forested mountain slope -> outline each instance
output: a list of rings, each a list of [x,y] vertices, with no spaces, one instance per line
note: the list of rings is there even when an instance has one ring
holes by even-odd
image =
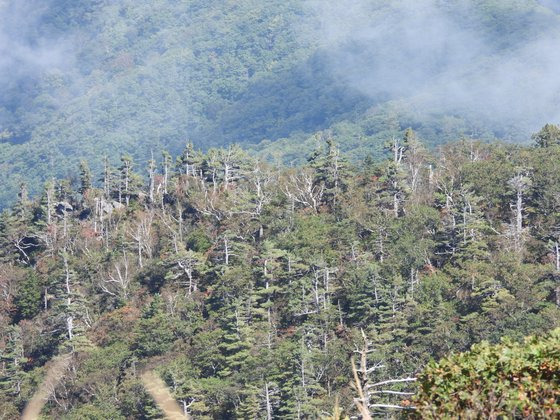
[[[451,352],[464,351],[479,341],[544,333],[560,325],[560,128],[550,125],[541,130],[530,147],[463,141],[446,145],[437,157],[428,152],[411,129],[388,146],[386,159],[357,166],[349,163],[328,134],[319,139],[320,146],[301,169],[272,167],[251,157],[235,146],[202,153],[188,146],[176,160],[166,153],[148,165],[146,183],[138,175],[144,168],[125,155],[117,168],[105,163],[102,173],[92,173],[83,161],[76,184],[62,178],[48,184],[35,201],[22,189],[15,205],[0,217],[0,359],[0,413],[14,419],[33,394],[49,360],[56,355],[72,358],[60,383],[53,388],[44,413],[54,419],[153,419],[160,415],[141,383],[142,372],[154,369],[166,382],[178,402],[195,418],[320,418],[332,412],[337,398],[345,413],[356,415],[350,358],[360,350],[366,355],[359,367],[368,372],[370,384],[390,379],[414,377],[432,358],[439,359]],[[402,395],[415,391],[414,384],[399,382],[388,390],[405,394],[377,394],[367,387],[367,402],[373,414],[384,412],[377,404],[407,404]],[[472,408],[454,397],[441,406],[431,406],[431,398],[444,398],[437,380],[420,395],[423,413]],[[528,392],[526,403],[501,404],[506,413],[535,413],[538,407]],[[473,357],[453,358],[445,364],[464,363],[465,369],[481,371],[476,349]],[[547,394],[547,410],[554,410],[560,399],[552,387]],[[511,356],[527,364],[535,354],[531,349]],[[530,367],[552,381],[550,365]],[[492,371],[485,371],[484,391],[492,393]],[[547,362],[556,354],[552,343],[544,345]],[[424,379],[430,384],[439,367],[433,364]],[[461,377],[449,376],[450,386],[461,388]],[[494,350],[482,352],[491,367]],[[99,188],[91,183],[101,177]]]
[[[486,139],[497,137],[520,141],[547,121],[554,121],[557,91],[554,77],[557,61],[555,44],[558,34],[558,15],[544,3],[531,0],[452,2],[399,0],[392,3],[370,0],[354,2],[316,2],[300,0],[238,1],[57,0],[20,2],[9,0],[0,3],[0,48],[4,53],[0,61],[0,175],[4,184],[0,196],[0,206],[10,201],[24,177],[33,193],[40,190],[44,181],[55,175],[68,175],[81,157],[91,158],[107,155],[115,165],[121,152],[127,152],[143,162],[163,148],[178,154],[188,138],[202,148],[235,142],[254,144],[269,139],[256,149],[269,159],[302,163],[301,143],[309,153],[315,148],[314,133],[330,127],[344,151],[352,149],[355,157],[379,152],[385,140],[412,125],[430,146],[465,136]],[[422,4],[430,12],[417,14],[414,5]],[[397,30],[385,30],[384,22]]]

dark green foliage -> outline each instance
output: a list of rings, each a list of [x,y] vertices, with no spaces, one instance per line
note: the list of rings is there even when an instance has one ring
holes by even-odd
[[[163,303],[160,296],[156,295],[154,299],[142,315],[137,325],[135,335],[135,341],[132,348],[139,357],[148,357],[162,354],[170,350],[174,339],[174,333],[169,319],[164,312]]]
[[[16,321],[23,319],[31,319],[40,312],[42,301],[42,289],[37,276],[34,272],[29,272],[24,281],[20,285],[14,300],[14,302],[16,309]]]
[[[143,186],[134,176],[132,161],[125,155],[117,171],[108,166],[101,174],[101,188],[60,180],[49,182],[42,197],[34,201],[21,192],[18,202],[0,218],[0,285],[5,297],[0,304],[0,357],[3,364],[0,402],[7,412],[21,411],[44,372],[44,364],[55,355],[70,355],[72,361],[55,393],[43,412],[54,418],[98,418],[103,412],[115,418],[156,418],[162,416],[140,382],[144,370],[157,370],[177,400],[194,418],[321,418],[332,411],[336,397],[345,413],[356,415],[350,358],[367,338],[373,382],[416,375],[431,359],[466,350],[483,339],[496,344],[504,336],[516,339],[560,325],[560,265],[558,147],[539,148],[487,144],[467,140],[448,145],[434,156],[423,148],[415,132],[408,130],[392,140],[385,161],[353,166],[325,132],[307,165],[299,168],[269,167],[234,146],[205,153],[188,146],[178,160],[166,152]],[[371,394],[370,402],[401,404],[400,396]],[[516,190],[512,179],[523,179],[523,188]],[[395,391],[410,392],[406,384],[397,385]]]
[[[92,186],[92,175],[87,162],[82,160],[80,163],[80,189],[77,191],[83,195],[87,193],[87,192]]]
[[[186,239],[186,244],[188,249],[192,249],[194,251],[203,253],[207,251],[211,248],[212,244],[211,240],[206,235],[203,230],[198,229],[194,229],[188,236]]]
[[[413,127],[431,147],[473,134],[485,139],[501,137],[518,141],[526,138],[527,130],[523,122],[513,117],[511,123],[496,124],[451,110],[436,112],[416,109],[413,101],[391,101],[383,94],[367,97],[331,68],[336,55],[335,46],[323,47],[317,27],[322,26],[320,12],[301,0],[276,0],[263,3],[256,0],[244,0],[223,4],[201,0],[178,1],[164,0],[156,5],[148,0],[124,0],[117,4],[106,0],[84,1],[51,0],[45,7],[30,11],[34,18],[25,32],[36,43],[59,40],[64,50],[71,45],[60,66],[20,74],[21,64],[1,82],[3,95],[0,101],[0,177],[5,181],[0,196],[0,208],[13,204],[20,182],[26,179],[33,194],[38,194],[43,183],[53,177],[67,176],[83,157],[89,160],[95,173],[103,166],[98,156],[107,155],[115,168],[124,152],[130,154],[142,169],[152,152],[165,147],[176,155],[184,145],[186,136],[196,145],[205,149],[237,142],[249,144],[269,160],[300,163],[317,146],[315,134],[329,129],[342,150],[358,161],[367,154],[377,155],[386,140],[394,135],[401,136],[407,127]],[[441,13],[451,17],[455,24],[481,34],[491,52],[503,54],[523,42],[529,43],[558,26],[557,16],[531,1],[502,2],[483,0],[466,5],[458,1],[440,3]],[[500,67],[500,54],[489,62],[473,63],[473,67]],[[392,13],[391,8],[382,8],[381,12]],[[18,1],[10,0],[9,4],[18,7]]]

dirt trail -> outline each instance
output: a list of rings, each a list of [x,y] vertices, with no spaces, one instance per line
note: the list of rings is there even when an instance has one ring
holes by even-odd
[[[71,357],[67,356],[60,356],[49,363],[45,376],[37,391],[24,409],[21,420],[35,420],[39,419],[40,413],[52,392],[62,377],[70,362]],[[146,389],[158,406],[164,413],[167,420],[191,420],[190,416],[185,416],[182,410],[171,394],[169,390],[163,381],[158,375],[151,371],[148,371],[142,374],[141,379]]]
[[[171,394],[169,390],[161,378],[151,371],[144,372],[141,377],[143,384],[158,406],[164,413],[167,420],[183,420],[187,419],[190,420],[190,416],[185,416],[182,410]]]
[[[40,413],[48,398],[62,377],[72,358],[68,356],[61,356],[52,361],[47,368],[46,376],[36,392],[25,408],[22,415],[22,420],[35,420],[39,418]]]

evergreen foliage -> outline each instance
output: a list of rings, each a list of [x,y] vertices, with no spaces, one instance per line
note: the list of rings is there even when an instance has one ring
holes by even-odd
[[[203,0],[161,0],[157,4],[149,0],[51,0],[22,6],[19,0],[6,0],[6,8],[31,12],[21,42],[31,50],[18,53],[35,65],[53,59],[55,66],[28,71],[17,61],[13,69],[5,66],[0,103],[0,177],[3,181],[0,197],[0,208],[13,204],[21,181],[26,181],[32,194],[39,194],[44,182],[73,173],[80,159],[87,160],[98,174],[104,163],[97,157],[107,155],[112,167],[120,167],[119,156],[129,154],[142,168],[153,152],[165,148],[177,156],[186,138],[204,150],[237,142],[244,144],[269,161],[299,163],[316,147],[318,134],[328,129],[343,151],[356,161],[382,150],[384,141],[412,126],[430,147],[440,145],[461,136],[525,140],[530,129],[520,117],[499,125],[452,109],[441,111],[417,110],[413,98],[392,101],[384,94],[367,96],[330,67],[338,52],[337,46],[324,46],[317,30],[322,16],[303,0],[239,0],[231,3]],[[501,68],[501,57],[524,42],[529,46],[549,31],[557,34],[558,16],[533,0],[500,1],[482,0],[474,2],[435,2],[441,14],[447,16],[456,27],[474,31],[488,44],[489,60],[470,63],[464,74],[469,79],[474,68]],[[383,20],[399,11],[374,0],[370,0],[372,19]],[[56,46],[39,57],[32,57],[34,44],[50,43]],[[60,42],[64,53],[62,59],[56,60],[56,48]],[[378,48],[364,39],[364,48]],[[7,32],[18,22],[6,22]],[[542,62],[534,59],[537,74]],[[526,78],[529,87],[533,81],[533,73]],[[434,58],[429,65],[439,65],[439,59]]]
[[[329,135],[321,136],[319,148],[302,168],[272,167],[234,146],[202,152],[189,145],[177,160],[167,152],[158,163],[148,162],[146,182],[134,176],[143,169],[125,155],[120,166],[91,176],[84,162],[80,167],[81,183],[52,179],[41,198],[30,199],[23,188],[15,205],[0,217],[0,321],[0,404],[4,413],[20,412],[44,373],[46,362],[57,354],[72,358],[60,384],[52,389],[44,413],[50,418],[99,418],[105,413],[113,418],[157,418],[161,415],[139,380],[143,371],[156,368],[183,409],[195,418],[318,418],[331,416],[337,399],[336,415],[356,416],[350,357],[368,346],[359,380],[369,384],[416,376],[427,366],[417,401],[419,413],[438,415],[456,410],[486,410],[491,384],[509,377],[538,350],[543,359],[530,366],[541,376],[552,370],[555,334],[540,343],[480,345],[470,352],[432,363],[450,353],[465,352],[481,340],[497,343],[503,336],[516,340],[530,334],[543,334],[560,324],[560,254],[558,222],[558,146],[523,147],[464,140],[445,146],[437,156],[424,149],[414,131],[392,139],[383,160],[352,164]],[[517,415],[557,413],[554,390],[515,373],[529,387],[523,401],[514,403],[511,389],[499,388],[505,397],[495,408]],[[413,388],[405,381],[389,389],[368,388],[365,397],[372,413],[380,415],[403,403]],[[484,380],[462,391],[466,378],[479,373],[475,360],[484,360]],[[431,385],[448,366],[449,381]],[[511,350],[510,365],[500,355]],[[89,181],[98,176],[103,181],[98,185]],[[544,400],[530,399],[542,391]],[[455,370],[465,364],[465,376]]]

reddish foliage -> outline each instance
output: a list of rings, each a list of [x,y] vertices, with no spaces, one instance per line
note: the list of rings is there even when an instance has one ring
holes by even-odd
[[[280,329],[279,332],[282,336],[286,337],[293,336],[296,332],[296,328],[295,326],[291,326],[289,327],[284,329]]]
[[[431,264],[425,264],[423,268],[423,270],[425,273],[434,274],[436,271],[435,267]]]
[[[83,228],[82,226],[81,233],[82,237],[87,238],[96,238],[100,237],[100,233],[95,231],[95,230],[88,226],[84,226]]]
[[[131,334],[134,325],[140,316],[140,311],[138,308],[130,306],[125,306],[103,315],[98,321],[91,335],[91,338],[94,343],[101,345],[105,345],[114,340],[122,340]]]

